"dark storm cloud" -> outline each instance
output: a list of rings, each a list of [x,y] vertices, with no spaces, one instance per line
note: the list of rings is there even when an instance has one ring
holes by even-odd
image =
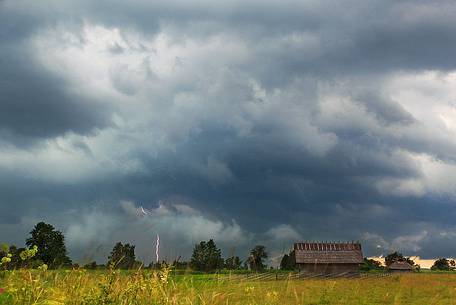
[[[232,2],[223,4],[203,1],[195,4],[177,2],[153,3],[138,1],[134,6],[119,2],[117,6],[100,2],[87,4],[91,9],[83,10],[92,21],[115,27],[132,27],[138,29],[149,37],[164,28],[170,31],[177,41],[193,37],[202,43],[213,37],[226,32],[228,41],[232,36],[244,41],[252,54],[248,64],[240,64],[238,68],[248,70],[268,88],[281,87],[293,78],[310,75],[329,80],[349,73],[366,75],[401,70],[437,69],[447,71],[455,68],[455,62],[451,59],[456,50],[456,40],[453,34],[456,29],[454,20],[455,6],[451,1],[443,1],[438,4],[418,1],[368,1],[361,3],[357,1],[332,2],[322,1],[312,1],[300,2],[295,1],[275,2],[270,1]]]
[[[54,76],[28,62],[27,54],[20,55],[20,50],[18,54],[3,54],[3,62],[0,74],[1,81],[0,88],[2,95],[0,99],[0,127],[3,135],[14,142],[14,137],[18,141],[37,138],[50,138],[61,135],[69,131],[77,133],[89,133],[95,128],[105,127],[109,122],[109,108],[77,94],[66,92],[66,82]]]
[[[437,70],[442,73],[454,70],[456,7],[453,2],[402,1],[288,2],[243,1],[217,4],[211,1],[188,4],[174,1],[154,3],[139,0],[134,2],[114,1],[46,2],[42,5],[8,1],[0,3],[0,139],[3,145],[0,154],[0,232],[26,232],[34,222],[44,218],[68,233],[74,257],[83,257],[85,247],[106,253],[116,238],[149,244],[157,229],[167,234],[169,257],[189,251],[195,239],[208,237],[211,229],[226,251],[235,245],[242,256],[253,243],[264,243],[277,253],[277,245],[297,239],[362,239],[369,254],[376,254],[377,245],[393,250],[401,245],[408,254],[449,255],[455,250],[447,242],[456,240],[453,209],[455,198],[448,183],[436,189],[416,155],[426,154],[434,166],[451,166],[456,160],[456,144],[449,133],[433,134],[434,129],[390,95],[385,84],[397,74]],[[66,58],[67,70],[57,73],[38,60],[29,40],[37,37],[44,41],[53,37],[64,47],[69,42],[61,37],[68,34],[75,36],[75,53],[88,51],[84,57]],[[65,72],[79,68],[76,64],[84,60],[94,65],[105,64],[109,59],[107,80],[116,92],[112,100],[99,92],[84,92]],[[84,49],[88,44],[103,43],[103,36],[86,37],[95,26],[103,27],[112,41],[96,51]],[[167,38],[170,48],[156,51],[149,43],[161,34]],[[140,206],[150,209],[154,218],[149,222],[136,215]],[[174,51],[171,76],[161,71]],[[12,233],[0,238],[19,243],[25,237]],[[142,258],[152,255],[138,245]],[[89,80],[99,77],[81,69]],[[18,146],[17,151],[9,147],[10,142]],[[204,59],[194,61],[186,55]]]
[[[41,27],[46,27],[47,23],[42,16],[27,15],[25,11],[13,12],[3,8],[0,12],[0,37],[1,41],[0,58],[0,135],[5,140],[20,145],[25,145],[38,139],[52,138],[64,134],[69,131],[82,134],[87,134],[95,128],[106,127],[109,123],[111,109],[105,104],[72,91],[67,81],[49,71],[46,67],[33,61],[35,52],[27,42]],[[8,6],[9,2],[1,5]]]

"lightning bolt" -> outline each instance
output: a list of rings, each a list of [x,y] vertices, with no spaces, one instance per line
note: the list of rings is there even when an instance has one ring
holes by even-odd
[[[159,260],[159,252],[160,238],[157,232],[156,248],[156,261],[158,264]]]
[[[147,213],[146,211],[142,206],[140,208],[142,213],[144,214],[142,215],[148,215],[148,211]]]
[[[159,260],[159,254],[160,238],[158,233],[157,232],[156,239],[156,247],[155,251],[156,257],[156,261],[158,264]],[[140,210],[144,217],[145,216],[149,216],[149,211],[141,206],[140,205]]]

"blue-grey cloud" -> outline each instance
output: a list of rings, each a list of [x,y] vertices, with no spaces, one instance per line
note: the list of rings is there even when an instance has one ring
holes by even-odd
[[[168,256],[187,255],[198,238],[217,237],[225,252],[236,251],[242,257],[253,243],[265,243],[276,256],[295,239],[362,239],[368,254],[377,254],[378,248],[428,256],[450,256],[456,230],[453,224],[456,182],[456,109],[454,103],[455,4],[448,0],[435,5],[425,1],[348,1],[336,4],[323,1],[286,2],[256,1],[221,3],[207,1],[191,4],[171,1],[156,3],[136,0],[132,4],[120,1],[72,1],[52,4],[53,10],[47,9],[51,1],[41,3],[4,1],[0,5],[0,185],[0,238],[18,244],[35,221],[45,219],[66,232],[72,256],[83,261],[85,255],[101,259],[117,237],[135,242],[142,258],[151,260],[150,238],[159,231],[166,235]],[[147,221],[135,214],[141,205],[152,212]]]

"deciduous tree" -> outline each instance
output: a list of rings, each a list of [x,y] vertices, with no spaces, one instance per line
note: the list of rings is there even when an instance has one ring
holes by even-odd
[[[257,245],[250,251],[250,255],[248,259],[249,265],[251,270],[260,271],[264,269],[266,267],[264,263],[264,259],[268,257],[265,246],[261,245]]]
[[[383,270],[384,268],[381,263],[377,261],[372,259],[364,258],[363,264],[361,265],[360,269],[364,271],[377,270]]]
[[[128,244],[122,244],[121,242],[117,242],[110,254],[108,258],[108,266],[112,268],[126,269],[130,269],[135,267],[139,262],[136,261],[135,252],[135,246]]]
[[[234,256],[227,258],[225,261],[225,268],[231,270],[236,270],[241,269],[242,265],[242,262],[238,256]]]
[[[387,267],[391,265],[393,263],[397,261],[404,261],[408,263],[412,266],[416,266],[414,261],[407,257],[405,257],[400,253],[396,251],[390,254],[385,257],[385,264]]]
[[[431,268],[431,270],[440,270],[445,271],[454,270],[454,260],[453,262],[445,258],[440,258],[436,260]]]
[[[43,222],[38,222],[30,233],[32,236],[25,241],[28,247],[38,246],[38,251],[33,259],[39,260],[46,264],[51,268],[71,266],[71,261],[67,254],[66,247],[64,241],[64,236],[61,232],[57,230],[51,225]]]
[[[192,268],[196,270],[203,271],[211,271],[222,268],[224,263],[223,259],[221,256],[221,250],[217,248],[215,243],[211,238],[208,242],[202,241],[198,244],[195,245],[191,259],[190,263]]]

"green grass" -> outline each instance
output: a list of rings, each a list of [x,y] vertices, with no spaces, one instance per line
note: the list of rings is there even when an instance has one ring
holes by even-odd
[[[0,286],[6,289],[0,296],[0,304],[88,304],[92,305],[101,304],[221,304],[256,304],[260,305],[277,304],[283,305],[292,304],[339,304],[343,305],[358,304],[414,304],[418,305],[447,304],[456,304],[456,273],[434,273],[430,272],[379,277],[375,276],[355,279],[301,280],[275,280],[261,281],[244,279],[243,275],[213,274],[180,274],[174,275],[166,270],[161,272],[141,271],[136,272],[110,271],[61,270],[57,271],[17,270],[5,273],[0,280]]]

